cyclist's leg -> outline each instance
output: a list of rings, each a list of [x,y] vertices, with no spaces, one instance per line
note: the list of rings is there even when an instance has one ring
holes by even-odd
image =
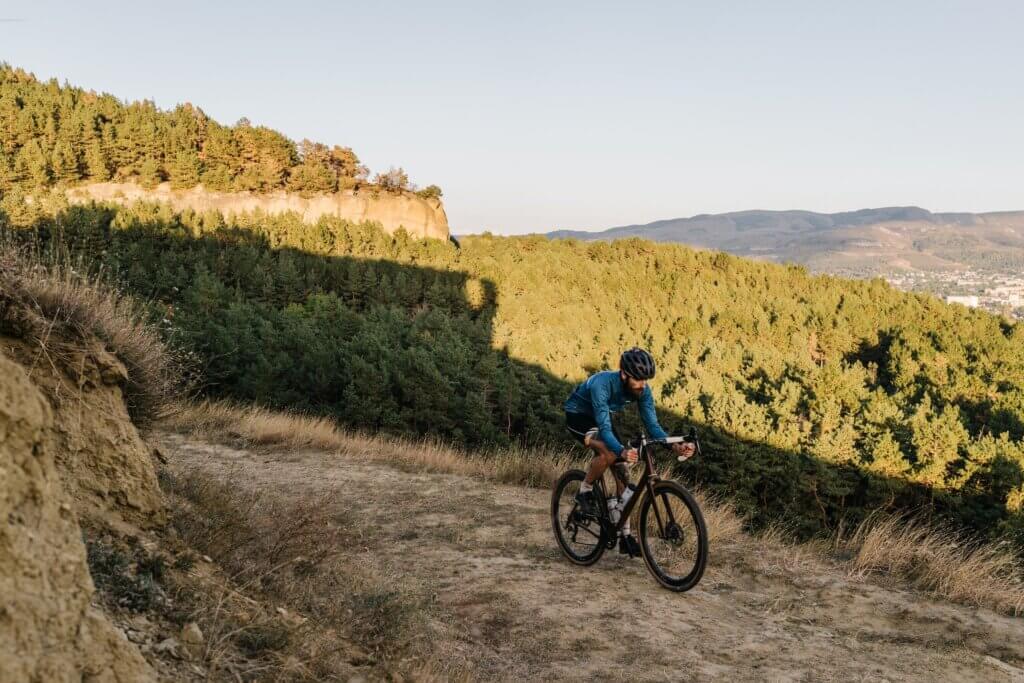
[[[605,470],[616,462],[616,456],[606,444],[595,434],[588,434],[585,440],[585,445],[593,451],[595,455],[592,461],[585,478],[585,483],[591,485],[604,474]]]

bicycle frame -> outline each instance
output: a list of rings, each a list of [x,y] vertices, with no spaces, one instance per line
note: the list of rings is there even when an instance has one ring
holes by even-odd
[[[692,428],[687,436],[675,436],[664,439],[649,439],[641,437],[638,450],[639,456],[644,462],[644,471],[636,488],[636,492],[629,500],[621,512],[619,521],[612,525],[608,515],[607,506],[602,506],[601,514],[602,524],[607,524],[613,527],[616,538],[622,530],[639,500],[646,495],[653,498],[655,485],[663,479],[655,472],[654,463],[651,451],[654,445],[669,445],[686,442],[694,443],[696,450],[695,455],[700,455],[700,445]],[[654,510],[660,532],[664,534],[665,526],[657,505],[654,505]],[[670,523],[677,524],[672,511],[666,500],[665,507],[668,513]]]

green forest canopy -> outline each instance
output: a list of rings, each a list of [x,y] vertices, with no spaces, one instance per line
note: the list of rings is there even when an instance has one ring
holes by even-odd
[[[712,490],[727,492],[756,520],[784,518],[805,535],[861,518],[874,508],[907,509],[924,506],[988,534],[1019,533],[1024,492],[1024,332],[1019,326],[980,311],[945,304],[930,296],[898,292],[880,280],[852,281],[809,275],[802,269],[637,240],[593,244],[532,237],[467,237],[461,250],[327,217],[310,226],[295,216],[239,216],[228,223],[218,214],[174,213],[166,206],[140,204],[127,210],[110,206],[73,208],[20,233],[51,249],[56,245],[120,278],[124,286],[153,305],[170,336],[199,358],[205,394],[329,414],[354,427],[404,434],[436,435],[471,446],[517,442],[536,447],[565,442],[560,407],[572,385],[592,371],[614,366],[621,348],[638,343],[654,352],[661,368],[654,384],[659,410],[671,426],[687,420],[702,426],[710,437],[708,456],[686,470]]]
[[[222,126],[192,104],[182,104],[169,111],[159,110],[152,101],[125,103],[111,95],[60,84],[54,79],[43,82],[22,70],[0,63],[0,192],[15,190],[26,193],[55,185],[70,186],[78,183],[133,180],[148,188],[167,180],[176,188],[188,188],[201,184],[209,190],[267,192],[284,189],[304,194],[327,193],[369,185],[367,169],[350,148],[304,140],[298,145],[278,131],[241,120],[234,126]],[[393,169],[377,175],[371,187],[394,191],[414,189],[403,169]],[[440,197],[441,189],[432,184],[420,192],[425,197]]]

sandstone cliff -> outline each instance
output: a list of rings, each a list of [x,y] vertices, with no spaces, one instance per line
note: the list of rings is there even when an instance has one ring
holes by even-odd
[[[348,191],[331,195],[322,195],[305,198],[296,194],[281,192],[262,194],[246,192],[210,192],[200,186],[187,190],[173,190],[167,182],[150,191],[133,183],[97,183],[74,188],[67,193],[71,203],[84,203],[90,201],[111,201],[128,204],[141,200],[167,202],[177,210],[191,209],[200,212],[214,210],[225,214],[250,212],[258,210],[272,214],[295,212],[311,223],[323,216],[336,216],[352,222],[378,222],[389,234],[403,227],[409,234],[417,237],[447,240],[449,235],[448,222],[442,203],[435,199],[425,199],[410,193],[397,194],[381,192],[377,195]]]
[[[8,339],[3,339],[0,348],[0,427],[0,519],[0,591],[0,680],[36,682],[97,680],[124,683],[155,680],[154,673],[133,644],[90,603],[94,591],[74,505],[64,489],[58,467],[58,424],[49,401],[35,384],[34,376],[50,372],[45,364],[28,369],[5,355]],[[89,420],[96,417],[93,407],[83,401],[80,416]]]
[[[0,520],[0,681],[97,681],[128,682],[155,680],[155,674],[137,649],[93,602],[94,589],[80,522],[128,531],[162,524],[166,515],[151,453],[130,419],[124,392],[129,379],[124,363],[84,320],[68,312],[84,301],[85,284],[76,291],[68,281],[52,276],[4,251],[0,259]]]

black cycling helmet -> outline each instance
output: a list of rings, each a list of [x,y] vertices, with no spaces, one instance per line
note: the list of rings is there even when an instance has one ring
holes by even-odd
[[[622,353],[620,360],[620,369],[632,378],[640,380],[648,380],[654,377],[656,369],[654,359],[647,351],[638,347],[634,347]]]

